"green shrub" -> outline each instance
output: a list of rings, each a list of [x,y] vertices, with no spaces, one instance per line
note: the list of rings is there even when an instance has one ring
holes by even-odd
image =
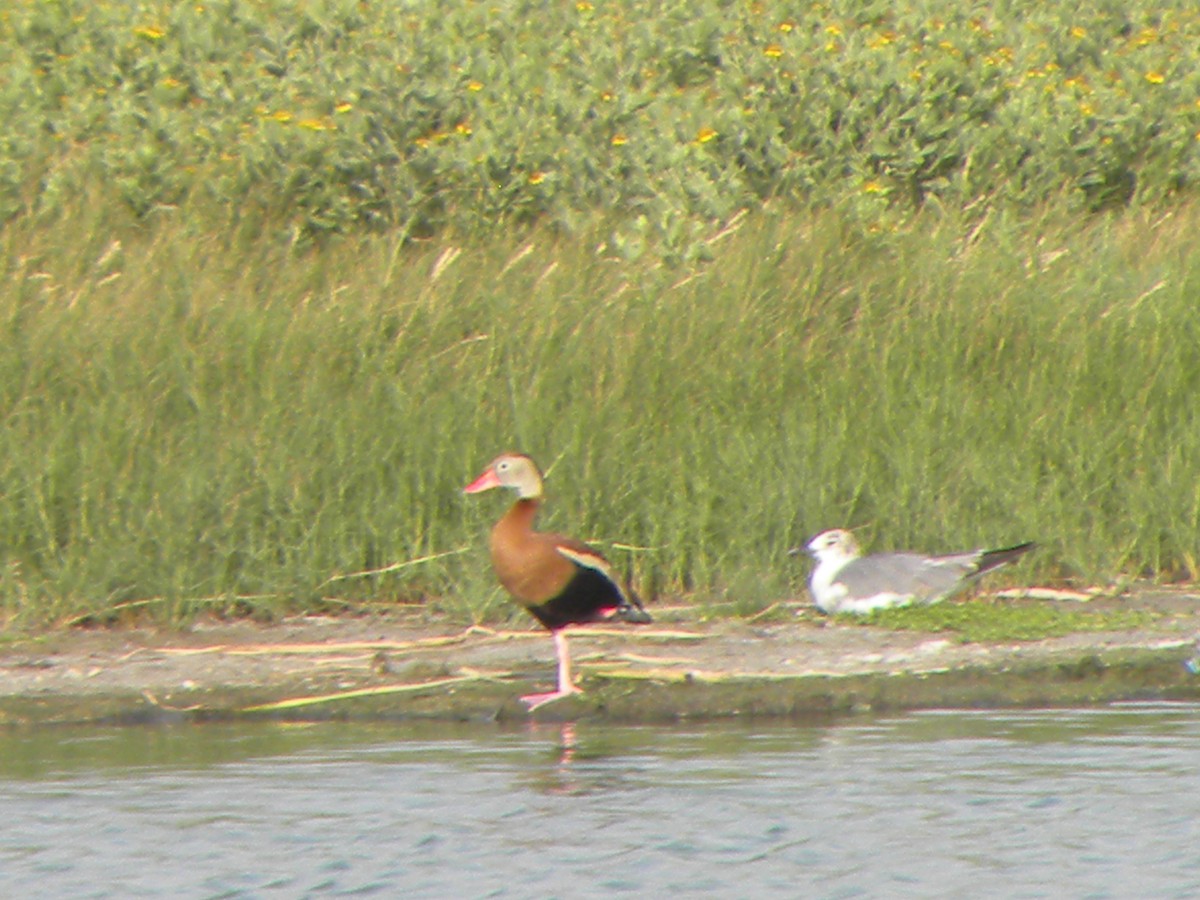
[[[0,145],[0,215],[61,211],[70,197],[97,185],[143,217],[174,207],[226,224],[264,217],[299,239],[368,227],[426,239],[449,227],[459,234],[486,234],[501,223],[548,221],[572,229],[597,208],[623,211],[608,250],[625,257],[649,250],[676,261],[705,256],[702,235],[716,222],[768,200],[831,208],[883,227],[922,204],[1036,206],[1055,196],[1084,211],[1164,199],[1195,188],[1200,165],[1200,14],[1190,2],[1088,9],[999,4],[979,13],[950,2],[816,4],[785,16],[762,3],[473,3],[364,5],[352,1],[136,3],[21,2],[0,17],[0,107],[8,132]]]

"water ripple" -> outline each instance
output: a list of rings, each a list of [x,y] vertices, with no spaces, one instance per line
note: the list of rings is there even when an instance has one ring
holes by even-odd
[[[0,896],[138,897],[381,896],[431,897],[752,896],[1183,896],[1200,893],[1200,770],[1200,706],[1155,704],[1080,710],[926,713],[824,725],[709,725],[684,728],[617,728],[582,724],[517,730],[334,725],[289,730],[279,726],[53,730],[0,734],[0,768],[7,820],[0,834]]]

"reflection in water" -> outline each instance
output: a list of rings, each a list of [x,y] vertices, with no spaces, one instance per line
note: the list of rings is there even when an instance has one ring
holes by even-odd
[[[549,765],[529,767],[518,776],[518,784],[530,790],[547,795],[582,796],[594,793],[621,789],[620,766],[596,765],[589,764],[617,756],[625,756],[627,752],[615,751],[599,737],[604,733],[597,730],[596,740],[587,745],[581,742],[576,723],[542,724],[530,722],[525,729],[530,740],[547,747],[547,756],[553,763]]]
[[[558,746],[558,764],[554,770],[555,779],[558,783],[549,788],[554,793],[574,794],[582,793],[581,784],[572,769],[572,764],[575,758],[577,746],[577,738],[575,724],[570,722],[561,724],[559,734],[560,738]]]
[[[1200,766],[1200,706],[1166,704],[1017,712],[949,712],[848,720],[824,725],[707,724],[673,728],[619,728],[592,722],[498,726],[400,724],[238,725],[0,731],[0,781],[6,821],[0,832],[0,896],[293,896],[353,893],[414,897],[486,897],[652,895],[752,896],[1045,896],[1052,892],[1083,896],[1181,896],[1200,893]]]
[[[559,747],[560,753],[560,768],[567,767],[574,758],[577,745],[577,737],[574,723],[565,723],[561,726]]]
[[[524,787],[535,792],[552,795],[569,795],[585,793],[589,789],[574,768],[578,741],[575,723],[545,724],[530,721],[523,730],[531,743],[545,748],[545,763],[528,767],[518,775],[518,781]]]

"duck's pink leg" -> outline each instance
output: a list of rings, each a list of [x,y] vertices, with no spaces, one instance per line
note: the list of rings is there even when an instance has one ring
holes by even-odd
[[[554,692],[525,695],[520,698],[527,706],[531,712],[541,706],[570,695],[583,692],[573,682],[571,674],[570,656],[566,633],[560,629],[553,632],[558,661],[558,689]]]

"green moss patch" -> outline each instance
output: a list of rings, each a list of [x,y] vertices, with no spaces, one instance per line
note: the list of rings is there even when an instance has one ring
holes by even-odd
[[[852,622],[894,629],[952,633],[964,642],[1031,641],[1077,633],[1088,633],[1134,629],[1151,624],[1161,614],[1146,610],[1105,610],[1069,609],[1050,604],[1021,602],[991,603],[969,602],[880,610],[867,617],[840,616],[839,621]]]

